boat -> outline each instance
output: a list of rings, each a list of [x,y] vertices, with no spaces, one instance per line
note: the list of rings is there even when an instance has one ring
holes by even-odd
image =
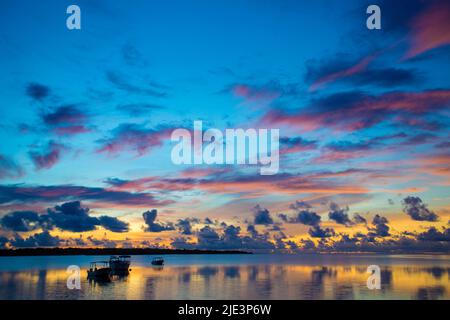
[[[128,255],[121,255],[119,256],[111,256],[109,262],[109,263],[111,270],[111,274],[114,275],[127,275],[131,269],[129,269],[129,268],[131,261],[130,262],[131,257]]]
[[[164,264],[164,259],[161,257],[155,257],[151,262],[152,265],[159,266],[163,266]]]
[[[95,262],[91,262],[90,265],[90,269],[87,271],[88,275],[88,279],[92,280],[105,281],[109,281],[110,279],[111,269],[108,261],[97,261]]]

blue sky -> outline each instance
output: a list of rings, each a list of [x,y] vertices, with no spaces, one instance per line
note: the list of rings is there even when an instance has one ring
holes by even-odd
[[[449,82],[448,72],[450,36],[447,31],[447,5],[444,1],[380,2],[383,30],[367,30],[364,1],[237,1],[95,1],[75,1],[81,8],[82,30],[67,30],[65,9],[74,1],[3,1],[0,7],[0,55],[2,96],[0,102],[0,186],[0,217],[26,210],[45,216],[46,209],[71,201],[81,201],[79,208],[88,207],[94,217],[107,214],[128,225],[127,232],[115,232],[99,223],[80,232],[83,236],[108,237],[120,242],[130,237],[136,246],[143,241],[168,245],[180,236],[188,243],[198,243],[202,233],[213,231],[220,237],[227,233],[220,221],[240,228],[240,236],[248,235],[257,215],[269,208],[272,223],[257,225],[258,232],[269,235],[264,241],[274,242],[277,237],[301,245],[316,226],[277,218],[280,213],[299,214],[301,209],[291,205],[302,199],[321,216],[323,227],[352,234],[373,228],[370,224],[375,214],[387,215],[392,224],[392,235],[398,237],[412,225],[412,231],[418,232],[427,227],[443,228],[450,215],[448,194]],[[256,168],[235,166],[202,167],[174,166],[170,159],[170,131],[179,127],[192,128],[193,120],[202,120],[207,128],[279,128],[282,136],[282,155],[279,175],[261,179]],[[28,226],[22,235],[4,222],[2,232],[6,239],[33,237],[36,232],[51,232],[51,236],[69,240],[79,236],[61,226],[57,221],[51,230],[46,230],[38,221],[18,220]],[[332,203],[338,204],[348,216],[357,212],[365,215],[369,226],[346,225],[330,218]],[[409,196],[419,197],[414,205],[438,214],[439,221],[411,219],[404,200]],[[191,234],[180,234],[180,220],[189,219]],[[150,224],[141,214],[156,208],[158,213]],[[165,231],[149,231],[153,222],[167,227]],[[207,216],[220,222],[210,227],[202,221]]]

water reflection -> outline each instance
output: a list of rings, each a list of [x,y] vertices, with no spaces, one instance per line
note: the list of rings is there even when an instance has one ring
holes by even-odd
[[[367,267],[359,265],[312,266],[308,265],[241,265],[231,266],[200,265],[198,266],[166,266],[162,267],[142,266],[135,266],[128,276],[114,276],[109,282],[90,281],[83,276],[81,290],[68,290],[66,284],[67,274],[65,269],[6,271],[0,272],[0,299],[340,299],[450,299],[450,268],[441,266],[403,265],[381,266],[381,290],[370,290],[366,288]]]

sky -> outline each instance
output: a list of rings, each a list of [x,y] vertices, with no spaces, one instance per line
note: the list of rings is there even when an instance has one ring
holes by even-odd
[[[257,1],[253,0],[133,1],[5,1],[0,2],[0,89],[0,248],[41,247],[150,247],[259,250],[296,252],[337,251],[450,251],[450,187],[450,7],[447,1],[380,1],[382,30],[369,30],[366,25],[368,1]],[[193,130],[193,121],[203,121],[203,128],[280,129],[280,169],[276,175],[261,175],[257,165],[173,165],[171,132],[178,128]],[[66,8],[73,3],[81,8],[81,30],[68,30]]]

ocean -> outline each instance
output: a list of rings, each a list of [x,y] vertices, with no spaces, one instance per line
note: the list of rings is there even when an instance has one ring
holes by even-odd
[[[213,299],[298,300],[313,299],[317,300],[354,299],[450,299],[450,255],[418,255],[322,254],[300,255],[276,254],[197,254],[193,255],[164,255],[165,265],[161,267],[151,265],[152,256],[131,256],[131,273],[124,277],[114,277],[108,282],[100,282],[87,279],[87,270],[91,261],[108,260],[109,256],[72,256],[0,257],[0,299],[5,300],[116,299],[139,300],[168,299],[173,300]],[[380,266],[380,289],[368,289],[367,280],[371,275],[367,270],[370,265]],[[66,271],[69,266],[78,266],[80,270],[80,288],[69,289],[67,285],[68,276],[72,275]]]

